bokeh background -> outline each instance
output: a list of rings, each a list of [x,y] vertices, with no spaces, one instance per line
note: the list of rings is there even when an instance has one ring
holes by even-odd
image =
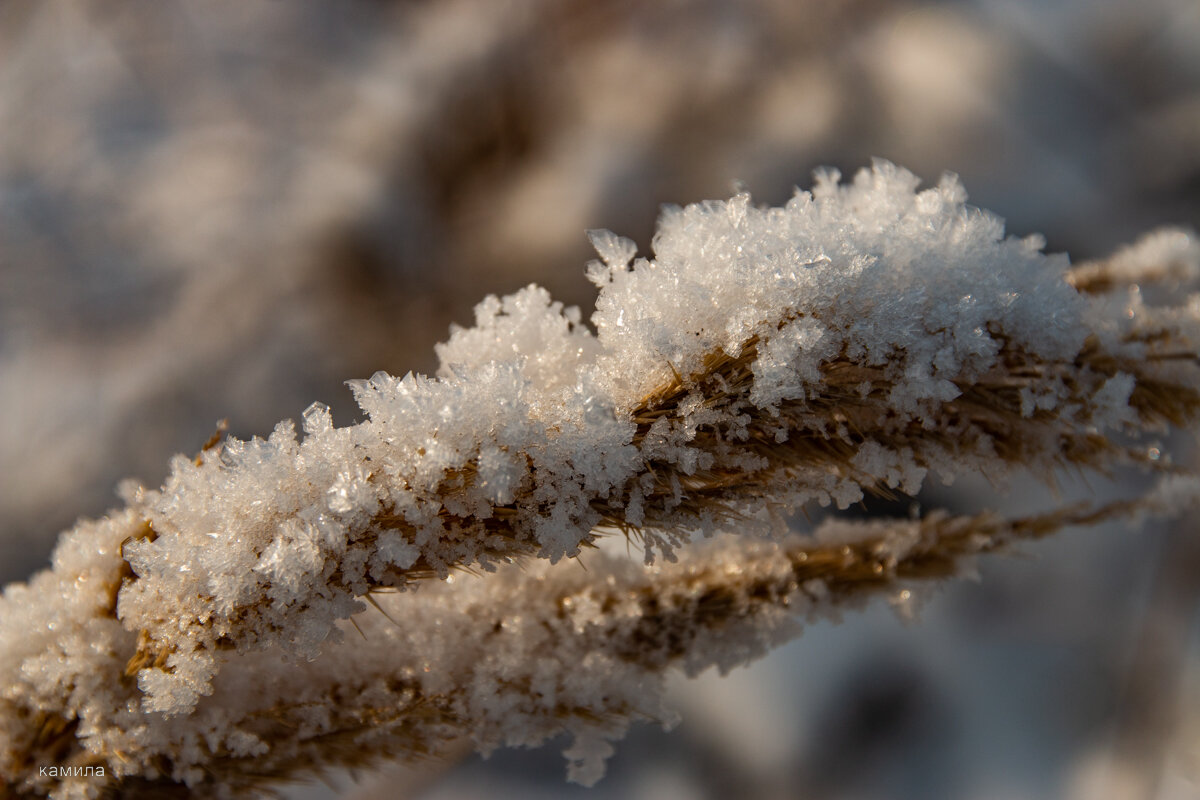
[[[0,578],[18,581],[45,564],[56,534],[78,517],[103,514],[121,477],[158,483],[173,452],[194,452],[224,416],[237,436],[261,433],[318,399],[330,404],[340,425],[356,419],[345,378],[435,369],[432,346],[484,296],[536,282],[588,313],[595,294],[583,278],[588,228],[606,227],[636,239],[646,254],[659,204],[728,196],[737,181],[762,202],[780,203],[821,164],[851,172],[881,155],[935,182],[943,169],[960,173],[975,203],[1004,215],[1013,234],[1045,233],[1051,249],[1093,258],[1161,223],[1200,225],[1200,4],[1193,0],[1026,0],[927,3],[877,0],[560,0],[77,2],[0,3]],[[811,629],[798,642],[727,678],[679,681],[674,694],[685,720],[671,735],[643,725],[620,747],[607,779],[593,791],[566,786],[557,750],[504,753],[295,790],[294,797],[554,798],[1099,799],[1200,797],[1200,638],[1195,615],[1200,568],[1193,524],[1074,531],[1025,550],[1030,558],[981,561],[982,583],[948,586],[908,625],[882,605]],[[1024,511],[1087,491],[1122,491],[1126,475],[1111,484],[1066,476],[1057,499],[1019,482],[1007,500],[972,482],[923,501]]]

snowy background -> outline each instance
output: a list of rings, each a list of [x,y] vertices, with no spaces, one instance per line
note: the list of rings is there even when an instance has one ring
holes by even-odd
[[[780,203],[822,163],[850,172],[881,155],[935,181],[944,169],[960,173],[974,202],[1005,217],[1013,234],[1038,232],[1077,259],[1101,255],[1159,223],[1200,226],[1200,6],[1192,0],[1085,0],[978,2],[603,0],[194,4],[141,1],[122,3],[16,2],[0,5],[0,571],[7,582],[43,566],[58,530],[112,506],[120,477],[158,483],[173,452],[194,452],[224,416],[237,436],[262,433],[319,399],[330,404],[340,425],[355,419],[345,378],[434,368],[433,345],[485,295],[539,282],[559,299],[591,309],[586,228],[608,227],[647,248],[659,204],[728,196],[738,180],[761,202]],[[295,791],[296,797],[391,797],[399,785],[421,798],[787,798],[846,799],[1190,798],[1200,794],[1200,643],[1195,615],[1200,551],[1188,523],[1165,529],[1071,531],[1013,558],[981,561],[982,583],[950,585],[909,625],[882,606],[819,627],[752,668],[677,685],[684,722],[668,735],[647,724],[620,746],[607,778],[593,791],[565,785],[558,751],[510,752]],[[961,486],[935,499],[955,509],[988,504],[1022,511],[1054,501],[1031,483],[1000,499],[985,486]],[[1065,477],[1060,496],[1105,489],[1103,480]]]

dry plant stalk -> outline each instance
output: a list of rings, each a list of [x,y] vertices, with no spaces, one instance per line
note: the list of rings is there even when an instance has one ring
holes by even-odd
[[[1147,305],[1138,284],[1189,284],[1200,274],[1200,248],[1186,233],[1162,232],[1105,262],[1068,269],[1066,259],[1042,255],[1040,240],[1005,238],[998,219],[970,207],[953,177],[921,193],[913,175],[880,161],[844,186],[832,172],[780,210],[754,208],[746,196],[667,212],[655,238],[656,260],[634,259],[633,244],[601,231],[589,276],[601,287],[592,331],[536,287],[479,305],[476,328],[452,331],[439,380],[382,375],[351,384],[369,421],[337,429],[319,403],[305,412],[302,442],[288,421],[266,441],[212,440],[194,460],[178,456],[163,488],[125,487],[126,509],[64,534],[51,569],[4,593],[0,765],[9,793],[60,798],[190,789],[218,797],[315,770],[373,762],[385,754],[436,755],[465,738],[479,749],[539,743],[564,730],[573,733],[571,777],[590,784],[631,718],[669,719],[660,702],[664,670],[742,664],[791,632],[796,615],[819,614],[915,580],[952,576],[961,558],[1071,525],[1124,515],[1171,512],[1191,502],[1196,482],[1180,476],[1146,496],[1099,507],[1005,519],[991,514],[860,524],[829,522],[811,540],[788,535],[787,515],[811,502],[847,507],[865,494],[917,493],[928,474],[982,473],[998,484],[1016,469],[1050,479],[1063,467],[1107,473],[1124,465],[1178,473],[1153,436],[1193,424],[1200,409],[1196,303]],[[568,560],[616,530],[644,545],[647,567],[599,553],[581,573]],[[743,534],[705,546],[692,540],[727,531]]]
[[[683,562],[637,571],[610,553],[593,554],[587,570],[539,567],[504,570],[490,587],[482,576],[465,577],[466,586],[416,596],[391,594],[373,599],[380,611],[359,621],[361,639],[351,638],[308,672],[279,676],[252,655],[221,692],[241,695],[238,724],[272,746],[262,754],[236,755],[226,747],[210,753],[202,778],[189,787],[167,779],[127,778],[107,787],[114,797],[185,797],[226,789],[239,793],[316,775],[332,766],[369,767],[401,753],[412,759],[443,756],[464,739],[505,723],[481,708],[466,708],[474,682],[506,656],[527,664],[529,644],[510,622],[525,617],[548,629],[561,670],[591,684],[602,701],[581,705],[552,702],[528,712],[539,740],[552,737],[576,720],[619,736],[631,717],[670,721],[669,713],[626,689],[659,682],[667,669],[682,667],[696,674],[714,663],[727,668],[796,633],[796,623],[838,614],[872,596],[883,595],[903,610],[916,602],[924,584],[960,574],[963,560],[1045,536],[1063,528],[1177,509],[1172,493],[1196,491],[1194,481],[1176,480],[1143,497],[1095,507],[1083,505],[1011,520],[990,513],[955,517],[937,511],[920,520],[824,523],[813,535],[747,544],[729,536],[687,552]],[[411,617],[433,620],[453,633],[454,649],[444,661],[420,664],[395,620]],[[74,727],[60,719],[43,719],[37,758],[72,766],[98,763],[72,736]],[[534,668],[505,678],[503,691],[524,698],[546,697]],[[328,719],[320,730],[307,729],[316,708]],[[439,687],[432,691],[421,676],[437,671]],[[170,774],[170,760],[160,755],[156,771]],[[596,572],[616,579],[596,581]]]
[[[1071,399],[1083,406],[1096,385],[1120,373],[1136,376],[1128,402],[1143,427],[1185,426],[1200,406],[1200,392],[1154,377],[1155,362],[1181,357],[1149,347],[1143,361],[1110,357],[1091,341],[1072,364],[1048,363],[1001,348],[1001,365],[973,382],[958,383],[961,394],[921,422],[896,425],[886,400],[892,388],[883,369],[858,366],[843,356],[822,365],[822,392],[802,402],[782,403],[776,416],[752,417],[745,427],[745,441],[733,443],[742,459],[757,459],[758,469],[709,469],[686,473],[669,461],[646,460],[645,473],[653,482],[639,484],[646,512],[641,526],[629,525],[624,516],[630,500],[628,492],[592,500],[591,507],[601,518],[585,542],[607,527],[638,535],[642,530],[658,544],[669,548],[687,541],[684,532],[715,518],[721,526],[737,525],[746,496],[774,497],[812,469],[852,479],[873,494],[892,495],[887,478],[855,468],[854,457],[867,442],[889,450],[908,449],[921,469],[933,463],[927,452],[965,458],[977,451],[980,439],[988,438],[1000,460],[1008,465],[1037,464],[1098,468],[1148,461],[1145,450],[1122,446],[1044,410],[1022,417],[1021,392],[1044,382],[1088,374],[1092,382]],[[654,424],[660,420],[679,426],[684,419],[679,407],[698,389],[704,396],[707,409],[721,414],[744,403],[753,385],[752,365],[757,361],[757,339],[750,340],[737,355],[713,354],[698,374],[675,379],[648,395],[631,414],[637,428],[631,444],[641,451]],[[520,498],[504,505],[491,505],[480,515],[455,515],[443,508],[439,514],[444,529],[469,540],[485,542],[478,556],[496,562],[537,555],[539,543],[531,536],[508,523],[518,512]],[[464,565],[456,562],[435,566],[422,556],[407,568],[391,568],[370,581],[370,589],[402,587]],[[419,532],[391,509],[373,515],[354,536],[370,548],[384,532],[397,532],[411,543]],[[159,648],[145,629],[125,672],[131,676],[147,666],[162,667],[171,651]],[[436,491],[449,498],[476,481],[478,468],[474,458],[445,478]],[[698,428],[690,444],[699,452],[716,454],[731,447],[718,429]],[[154,532],[148,524],[131,538],[152,540]],[[232,647],[236,643],[229,637],[217,639],[217,647]],[[252,605],[236,609],[242,617],[255,613]],[[873,387],[865,396],[856,389],[866,381]],[[775,440],[781,426],[789,433],[785,442]],[[328,583],[338,585],[345,577],[334,572]],[[1044,452],[1046,441],[1057,441],[1057,450]],[[831,437],[827,431],[844,428],[844,435]]]

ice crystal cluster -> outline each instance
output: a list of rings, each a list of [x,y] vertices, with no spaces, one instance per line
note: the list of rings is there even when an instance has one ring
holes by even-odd
[[[320,403],[263,439],[227,440],[193,458],[177,456],[162,487],[124,486],[125,509],[64,534],[51,569],[7,590],[0,610],[0,766],[11,788],[65,797],[96,791],[93,784],[39,778],[30,747],[73,764],[104,763],[117,781],[177,781],[218,792],[250,785],[236,774],[285,775],[306,765],[353,764],[374,752],[426,753],[465,733],[480,747],[535,744],[563,730],[574,732],[574,777],[595,780],[609,745],[633,716],[669,717],[658,704],[664,667],[732,666],[764,651],[797,612],[862,586],[924,575],[905,560],[919,542],[925,563],[986,549],[1013,532],[1029,536],[1088,516],[1056,517],[1009,527],[990,520],[896,522],[887,536],[867,525],[812,540],[808,551],[762,538],[787,534],[787,514],[811,502],[843,508],[870,493],[916,493],[927,479],[980,471],[999,484],[1014,467],[1046,474],[1063,465],[1106,468],[1125,462],[1164,468],[1147,437],[1191,422],[1200,403],[1195,365],[1197,302],[1151,307],[1142,300],[1138,279],[1187,284],[1200,269],[1194,235],[1164,232],[1115,259],[1071,270],[1067,256],[1044,255],[1040,238],[1007,238],[1000,218],[970,206],[954,175],[923,191],[912,174],[881,160],[845,184],[830,170],[781,208],[756,207],[747,195],[664,210],[648,259],[630,241],[602,230],[590,234],[600,258],[586,269],[600,290],[590,327],[537,286],[478,304],[474,328],[452,330],[437,378],[383,374],[350,383],[366,421],[338,429]],[[642,567],[599,554],[585,573],[559,563],[618,530],[677,564]],[[743,534],[704,549],[689,540],[722,532]],[[504,564],[537,557],[539,566],[520,573]]]

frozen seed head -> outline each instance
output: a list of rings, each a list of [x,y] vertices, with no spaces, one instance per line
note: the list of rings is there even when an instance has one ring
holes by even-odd
[[[809,535],[766,540],[725,535],[683,550],[678,561],[643,569],[610,550],[590,554],[587,571],[570,562],[550,565],[546,560],[425,587],[421,592],[382,594],[371,599],[377,607],[355,617],[347,636],[311,663],[290,666],[266,651],[232,656],[192,714],[168,717],[152,714],[86,721],[92,736],[58,743],[70,763],[95,763],[114,751],[126,754],[113,770],[111,788],[123,797],[204,796],[241,793],[337,767],[365,766],[386,759],[414,760],[447,755],[466,743],[485,753],[502,746],[536,746],[565,732],[573,737],[566,751],[569,778],[590,785],[603,774],[605,761],[632,721],[641,719],[670,725],[676,717],[662,704],[666,674],[675,667],[693,675],[714,666],[724,672],[754,659],[798,633],[803,624],[835,615],[874,596],[883,596],[904,616],[935,580],[959,573],[962,561],[1073,525],[1140,515],[1176,513],[1195,506],[1199,490],[1195,479],[1166,478],[1146,496],[1101,506],[1079,506],[1016,519],[990,514],[952,516],[937,511],[920,520],[825,521]]]
[[[234,725],[222,687],[285,656],[303,684],[346,647],[344,624],[377,590],[431,584],[459,569],[482,574],[478,586],[516,585],[488,574],[515,558],[570,559],[606,532],[621,531],[643,543],[647,562],[686,551],[697,533],[784,534],[788,513],[811,502],[845,507],[869,494],[916,494],[932,474],[947,482],[963,472],[982,472],[998,484],[1017,467],[1046,476],[1065,466],[1105,471],[1125,462],[1174,470],[1152,436],[1194,422],[1200,401],[1196,356],[1198,302],[1158,303],[1127,284],[1183,279],[1194,253],[1172,233],[1110,261],[1110,279],[1070,271],[1066,256],[1044,255],[1040,238],[1008,238],[998,217],[970,206],[954,175],[923,191],[912,174],[881,160],[846,184],[831,170],[781,208],[757,208],[746,195],[664,211],[649,258],[638,258],[635,244],[607,232],[590,232],[600,258],[587,271],[600,290],[591,327],[536,286],[477,306],[475,327],[452,329],[437,377],[376,375],[350,384],[367,421],[337,429],[326,406],[317,403],[264,439],[227,439],[192,459],[178,456],[161,488],[124,487],[125,511],[65,535],[53,570],[6,594],[5,636],[22,640],[0,662],[11,679],[5,715],[13,744],[44,714],[57,741],[79,739],[79,758],[125,754],[120,774],[200,782],[212,759],[264,758],[268,732]],[[505,678],[525,657],[515,653],[478,680],[483,704],[430,713],[437,726],[463,720],[481,748],[546,738],[528,731],[478,733],[471,725],[503,710]],[[436,749],[437,734],[412,731],[407,703],[432,691],[423,678],[419,688],[400,680],[362,714],[390,731],[397,719],[414,752]],[[396,626],[436,683],[459,655],[425,640],[426,617],[396,607]],[[603,696],[582,693],[544,722],[607,713],[623,721],[645,705],[608,708]],[[605,639],[594,647],[592,677],[622,674],[608,663],[628,646]],[[456,613],[473,602],[458,582],[427,593]],[[119,677],[103,694],[76,695],[85,673]],[[801,575],[811,594],[838,598],[838,582]],[[323,732],[329,697],[315,695],[306,712]],[[37,636],[25,635],[24,606],[40,601]],[[586,725],[578,756],[607,745]],[[898,563],[869,563],[865,578],[895,575]],[[652,672],[686,657],[673,651],[659,657]],[[1186,267],[1151,268],[1157,252]],[[84,648],[80,625],[102,644]],[[540,682],[562,680],[550,662]],[[764,544],[727,544],[753,555]],[[640,635],[667,621],[650,616]],[[599,620],[625,605],[600,606]],[[173,744],[152,748],[149,733]],[[767,592],[764,609],[784,595]],[[139,761],[128,750],[159,754]]]
[[[1188,422],[1198,404],[1193,371],[1162,370],[1159,358],[1191,344],[1147,324],[1148,311],[1113,319],[1091,313],[1093,304],[1066,281],[1067,258],[1042,254],[1040,239],[1006,239],[1000,219],[965,204],[965,193],[954,175],[921,192],[913,175],[884,161],[844,185],[829,171],[782,208],[756,208],[747,195],[665,211],[654,239],[655,259],[634,259],[634,244],[604,232],[591,232],[603,266],[590,269],[600,289],[592,331],[539,287],[478,305],[474,329],[457,329],[439,350],[440,378],[379,375],[350,384],[368,422],[334,429],[327,407],[317,403],[303,414],[303,439],[285,422],[266,440],[230,441],[200,464],[180,457],[163,488],[129,497],[156,534],[130,542],[124,553],[136,576],[120,592],[119,615],[128,627],[146,633],[131,665],[149,710],[185,714],[210,687],[223,651],[275,646],[311,658],[372,587],[400,587],[462,567],[487,569],[518,556],[573,557],[604,527],[640,536],[647,558],[672,551],[695,531],[778,532],[784,514],[811,501],[844,507],[869,493],[916,493],[931,471],[948,481],[960,472],[982,470],[1001,481],[1011,464],[1046,472],[1067,464],[1103,468],[1122,460],[1146,460],[1144,447],[1116,445],[1114,437]]]

